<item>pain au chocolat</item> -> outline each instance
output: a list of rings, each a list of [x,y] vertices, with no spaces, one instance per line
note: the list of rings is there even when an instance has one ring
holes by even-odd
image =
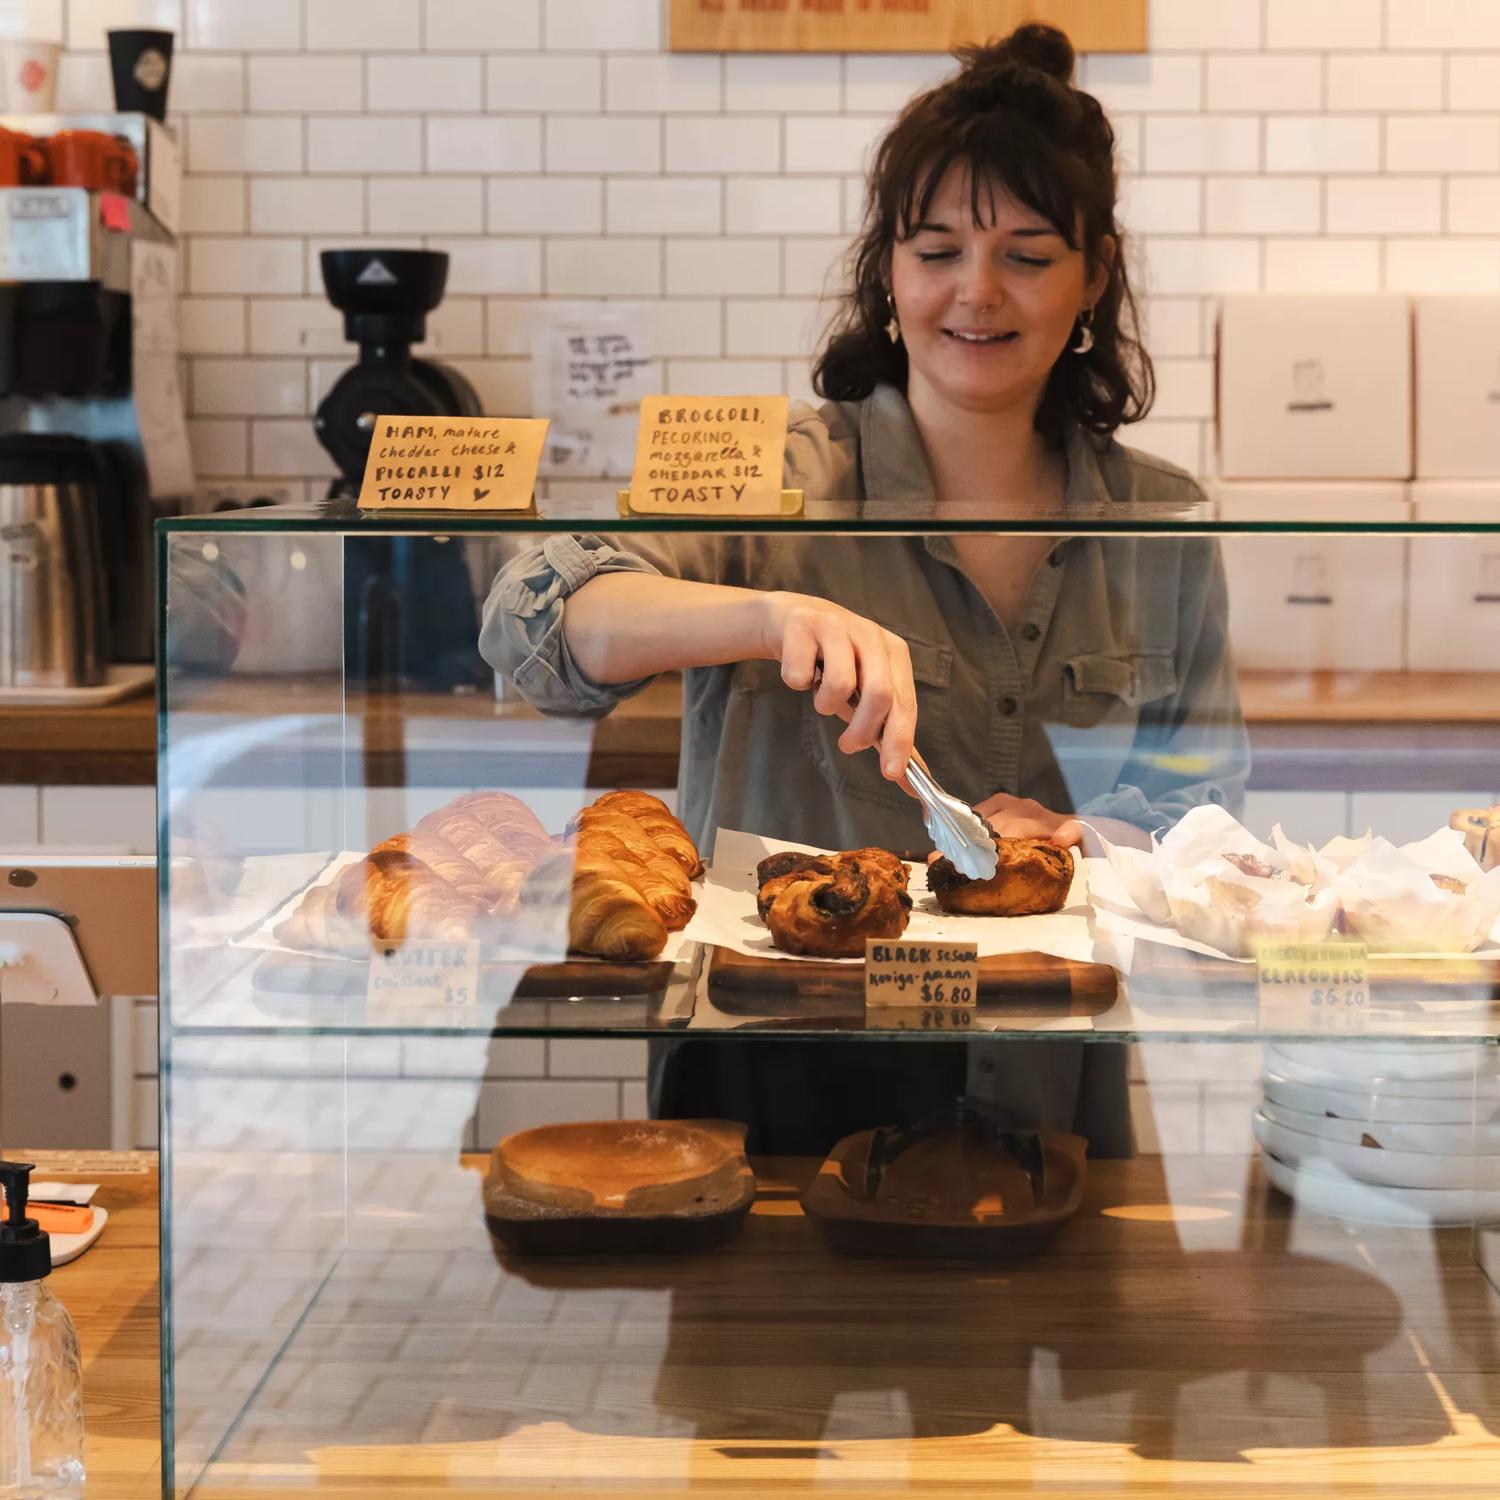
[[[784,951],[806,957],[861,957],[867,938],[899,938],[907,926],[911,909],[907,867],[897,856],[883,849],[864,849],[828,855],[813,855],[790,852],[771,855],[756,868],[759,885],[757,908],[776,945]]]

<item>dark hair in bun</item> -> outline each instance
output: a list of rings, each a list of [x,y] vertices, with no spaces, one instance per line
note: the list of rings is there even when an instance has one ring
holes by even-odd
[[[1055,27],[1030,22],[1000,41],[958,51],[959,70],[945,81],[911,100],[876,150],[868,181],[864,227],[853,249],[853,283],[829,340],[815,364],[814,387],[830,400],[861,400],[883,382],[905,389],[908,373],[906,348],[886,335],[891,248],[923,223],[944,174],[957,163],[968,171],[973,219],[982,224],[992,213],[991,190],[998,188],[1047,220],[1073,248],[1083,250],[1090,275],[1102,262],[1101,243],[1108,236],[1116,242],[1106,287],[1094,306],[1093,348],[1084,355],[1066,349],[1054,366],[1036,416],[1036,427],[1052,441],[1061,441],[1070,422],[1103,436],[1147,414],[1154,395],[1153,368],[1137,334],[1137,308],[1128,278],[1123,237],[1116,221],[1117,189],[1113,129],[1095,97],[1071,85],[1076,55],[1066,35]]]
[[[1029,23],[1019,27],[1007,38],[986,48],[962,48],[957,55],[964,63],[979,62],[989,54],[1048,74],[1062,84],[1070,84],[1074,73],[1076,56],[1071,41],[1059,28],[1043,24]]]

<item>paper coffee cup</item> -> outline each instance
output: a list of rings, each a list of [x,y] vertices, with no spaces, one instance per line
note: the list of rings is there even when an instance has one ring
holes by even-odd
[[[56,42],[25,40],[0,40],[0,60],[3,64],[6,108],[13,113],[51,113],[55,110],[58,67],[62,52],[62,45]]]

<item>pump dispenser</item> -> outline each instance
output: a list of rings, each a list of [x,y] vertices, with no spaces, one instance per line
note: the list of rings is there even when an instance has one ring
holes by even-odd
[[[26,1212],[32,1164],[0,1161],[0,1186],[4,1189],[6,1212],[0,1227],[0,1500],[65,1500],[83,1495],[82,1449],[84,1430],[80,1358],[76,1333],[67,1312],[43,1283],[51,1271],[50,1238]]]

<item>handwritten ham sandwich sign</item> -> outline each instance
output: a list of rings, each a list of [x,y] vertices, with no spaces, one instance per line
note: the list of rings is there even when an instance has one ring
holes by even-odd
[[[642,400],[636,455],[628,501],[631,512],[674,515],[780,515],[789,402],[785,395],[717,397],[665,395]]]
[[[527,509],[532,505],[537,473],[549,423],[539,419],[382,416],[377,418],[358,500],[359,508],[462,512]]]

